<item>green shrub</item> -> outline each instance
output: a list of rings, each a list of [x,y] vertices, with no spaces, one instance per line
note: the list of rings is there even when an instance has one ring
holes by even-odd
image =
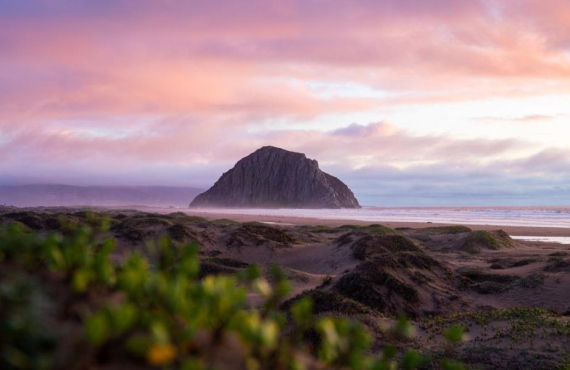
[[[98,231],[105,231],[109,224],[99,219],[100,226],[79,226],[72,234],[45,236],[30,233],[17,226],[0,230],[0,269],[9,265],[25,278],[22,284],[11,273],[3,272],[0,287],[0,365],[4,368],[29,368],[48,369],[56,367],[67,368],[81,355],[81,366],[90,367],[108,362],[124,365],[124,361],[154,367],[192,369],[219,367],[231,367],[255,369],[294,369],[310,367],[336,367],[357,369],[416,368],[425,363],[425,357],[416,351],[387,348],[376,357],[370,355],[372,336],[361,324],[353,320],[313,316],[313,300],[307,297],[296,301],[289,306],[290,320],[279,308],[290,291],[290,285],[284,273],[277,266],[271,267],[268,277],[262,277],[256,267],[250,265],[239,274],[199,276],[198,250],[194,243],[178,248],[166,237],[151,246],[148,258],[135,251],[118,263],[112,263],[110,257],[115,241],[99,236]],[[61,306],[55,311],[41,309],[38,302],[49,301],[43,291],[43,285],[62,293],[54,297],[54,304]],[[413,329],[403,317],[393,328],[403,336],[409,336]],[[264,298],[258,308],[251,308],[247,298],[252,293]],[[84,350],[76,354],[60,347],[74,343]],[[79,324],[82,329],[68,332],[57,327]],[[39,273],[50,277],[46,281],[35,278]],[[316,341],[308,340],[312,333],[319,337]],[[55,323],[50,331],[45,326],[47,322]],[[225,356],[212,356],[222,352]]]

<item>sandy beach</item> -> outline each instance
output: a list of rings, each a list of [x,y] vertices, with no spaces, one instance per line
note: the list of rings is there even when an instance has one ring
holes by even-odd
[[[456,225],[451,223],[411,222],[395,222],[391,221],[381,222],[375,222],[361,221],[349,219],[323,219],[307,217],[274,216],[262,215],[252,215],[218,212],[204,212],[189,210],[185,210],[184,213],[195,216],[203,217],[209,220],[226,218],[241,222],[249,222],[254,221],[280,224],[301,225],[317,225],[338,226],[350,224],[353,225],[367,225],[379,223],[392,228],[401,228],[405,227],[414,228],[432,227]],[[507,225],[469,225],[469,227],[475,230],[491,230],[502,229],[510,235],[516,236],[523,235],[565,237],[570,237],[570,228],[550,227],[517,226]]]

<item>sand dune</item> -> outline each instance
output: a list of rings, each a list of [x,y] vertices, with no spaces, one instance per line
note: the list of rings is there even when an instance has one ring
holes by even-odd
[[[307,220],[295,218],[242,216],[232,220],[219,215],[208,214],[208,219],[180,212],[165,214],[113,210],[97,214],[111,219],[111,234],[118,239],[118,247],[113,258],[119,260],[135,249],[148,254],[143,245],[164,235],[179,243],[197,242],[200,246],[202,275],[239,272],[250,264],[258,264],[264,271],[274,264],[281,265],[294,287],[284,307],[302,296],[312,296],[317,313],[358,318],[375,333],[377,341],[382,342],[384,336],[378,328],[383,322],[393,320],[402,313],[412,318],[421,329],[416,342],[424,348],[443,349],[430,339],[442,330],[442,325],[460,322],[473,328],[459,356],[473,365],[506,366],[519,358],[521,351],[532,350],[551,364],[560,362],[569,343],[568,331],[555,331],[558,322],[567,329],[570,310],[570,245],[513,240],[508,234],[512,232],[566,234],[568,230],[505,227],[505,231],[487,226],[472,226],[396,223],[381,225],[362,222],[342,225],[342,221]],[[84,222],[87,213],[76,209],[56,209],[26,210],[0,207],[0,224],[18,222],[24,227],[42,232],[59,231],[62,216],[76,223]],[[515,329],[530,318],[540,320],[545,328],[555,325],[548,335],[542,334],[540,347],[533,347],[535,342],[527,332],[517,348],[513,348],[512,341],[500,340],[509,326]],[[494,353],[493,357],[479,353],[482,347]],[[260,300],[253,294],[249,299],[254,304]]]

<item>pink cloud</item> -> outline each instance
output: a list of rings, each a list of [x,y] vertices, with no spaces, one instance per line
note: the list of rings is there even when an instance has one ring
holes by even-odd
[[[365,125],[351,124],[342,129],[328,132],[304,130],[285,130],[253,135],[245,133],[240,127],[231,129],[231,122],[202,122],[197,118],[185,118],[181,117],[156,123],[154,129],[148,133],[134,134],[118,138],[79,133],[75,131],[63,129],[57,130],[27,130],[13,136],[0,150],[0,157],[7,161],[41,161],[47,165],[51,163],[72,163],[76,161],[89,161],[103,165],[120,166],[135,162],[143,164],[160,163],[198,164],[206,161],[229,163],[263,145],[274,145],[302,152],[331,164],[342,163],[348,166],[358,166],[381,162],[410,165],[418,161],[452,162],[451,158],[457,158],[458,163],[474,160],[492,159],[513,149],[524,147],[526,143],[515,140],[463,140],[442,136],[419,136],[400,130],[388,124],[376,123]],[[116,158],[120,158],[121,162],[112,162]],[[361,158],[367,158],[363,163]]]
[[[99,84],[86,91],[86,98],[102,104],[107,100],[114,102],[121,91],[126,91],[132,99],[146,106],[153,105],[146,101],[167,92],[172,105],[192,109],[213,100],[232,103],[243,93],[238,86],[247,86],[281,69],[288,69],[289,76],[298,77],[307,68],[332,78],[342,78],[342,68],[364,68],[359,79],[368,78],[371,83],[419,85],[429,89],[434,74],[450,88],[475,80],[473,76],[510,77],[568,78],[570,70],[568,60],[554,44],[562,42],[567,3],[551,0],[537,6],[530,2],[515,3],[507,1],[499,3],[441,1],[411,2],[407,1],[359,2],[258,2],[252,7],[225,2],[215,2],[205,6],[203,2],[179,2],[158,6],[152,2],[117,2],[94,6],[86,3],[68,8],[70,2],[61,2],[58,6],[44,2],[14,11],[19,17],[8,12],[0,21],[4,31],[0,43],[6,46],[0,58],[8,77],[19,64],[33,76],[37,70],[74,70],[78,79],[96,75]],[[35,85],[41,96],[63,93],[63,100],[73,87],[61,83],[58,76]],[[259,95],[287,89],[286,85],[276,83],[261,90]],[[116,104],[129,109],[142,109],[131,105],[121,95]],[[183,80],[196,80],[193,90],[180,84]],[[370,68],[377,77],[370,81]],[[200,90],[204,99],[198,99]]]
[[[527,144],[516,138],[501,140],[459,140],[444,136],[411,134],[390,123],[352,124],[335,131],[288,129],[270,132],[262,127],[278,120],[285,125],[327,115],[355,113],[376,109],[504,97],[570,94],[570,58],[567,51],[570,41],[570,5],[566,0],[522,1],[389,0],[275,1],[234,2],[230,1],[55,1],[1,2],[0,13],[0,159],[14,168],[33,162],[47,166],[88,163],[104,172],[109,168],[126,169],[135,166],[175,164],[181,168],[208,163],[226,164],[266,143],[306,152],[332,165],[345,162],[353,167],[389,161],[412,167],[419,162],[448,163],[463,165],[509,157]],[[388,92],[382,97],[352,97],[339,87],[339,96],[323,96],[305,86],[316,81],[340,85],[353,83]],[[533,160],[559,162],[565,152],[556,157],[540,156]]]

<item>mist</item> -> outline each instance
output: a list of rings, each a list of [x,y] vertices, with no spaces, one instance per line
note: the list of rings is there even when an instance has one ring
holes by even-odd
[[[191,187],[153,186],[80,186],[53,184],[32,184],[30,185],[0,185],[0,204],[19,207],[50,206],[142,206],[165,207],[187,207],[194,197],[202,191],[202,189]]]

